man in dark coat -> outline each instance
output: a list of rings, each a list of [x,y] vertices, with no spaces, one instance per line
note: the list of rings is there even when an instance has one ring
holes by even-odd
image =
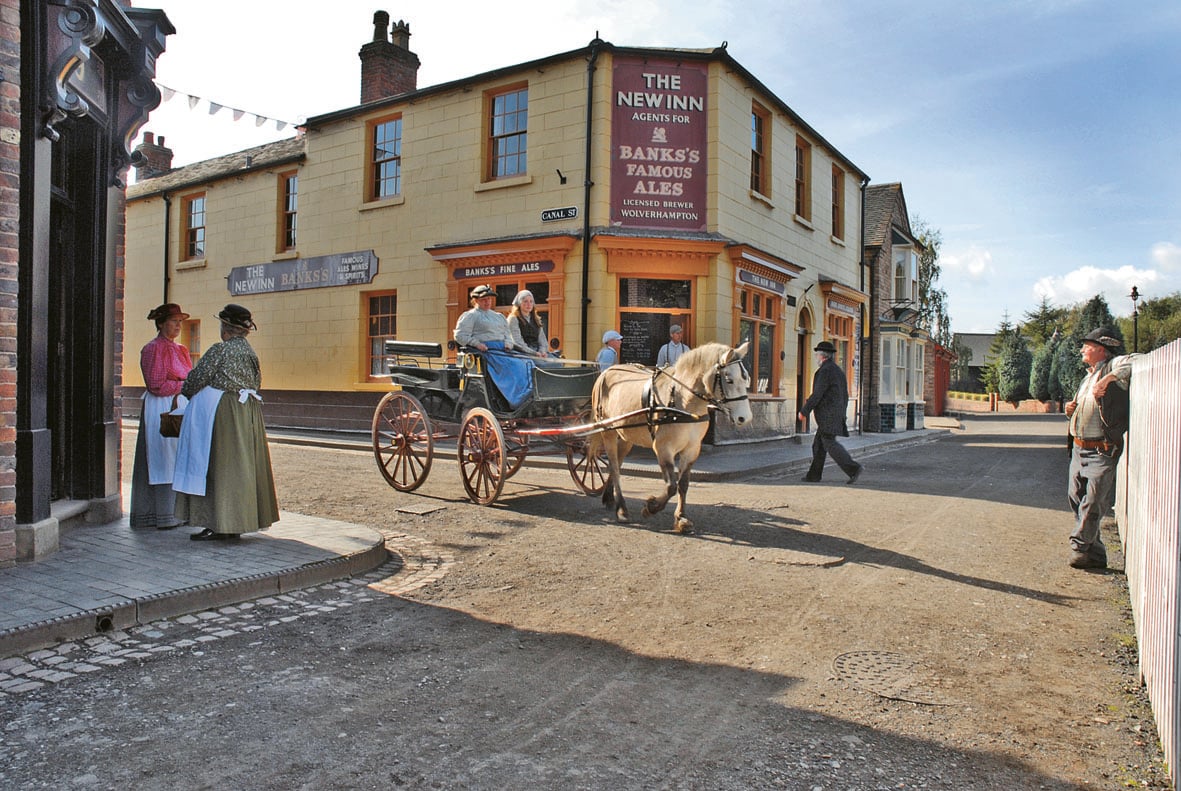
[[[1106,550],[1100,534],[1100,523],[1111,504],[1116,471],[1129,421],[1129,388],[1133,355],[1118,356],[1123,346],[1110,328],[1098,328],[1082,338],[1080,353],[1089,370],[1074,399],[1064,406],[1070,421],[1072,452],[1068,483],[1068,499],[1075,516],[1075,527],[1069,539],[1072,547],[1070,566],[1083,569],[1104,569],[1107,565]]]
[[[818,366],[813,379],[812,392],[798,415],[800,422],[805,421],[809,413],[814,412],[816,416],[816,434],[812,445],[813,456],[812,463],[807,475],[802,480],[806,482],[820,482],[826,455],[830,456],[848,477],[848,484],[856,483],[864,467],[852,459],[847,451],[837,440],[837,436],[849,436],[846,423],[848,392],[845,374],[834,361],[835,348],[830,341],[822,341],[815,348]]]

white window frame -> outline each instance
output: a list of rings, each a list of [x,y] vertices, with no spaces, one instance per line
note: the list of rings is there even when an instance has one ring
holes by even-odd
[[[892,353],[893,339],[886,338],[882,340],[881,345],[882,354],[881,365],[881,387],[880,391],[882,395],[888,397],[892,395],[893,391],[893,372]]]

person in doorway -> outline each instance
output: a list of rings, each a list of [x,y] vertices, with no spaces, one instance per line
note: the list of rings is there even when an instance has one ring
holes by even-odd
[[[1080,352],[1089,372],[1081,383],[1074,399],[1065,405],[1072,445],[1068,481],[1068,499],[1075,517],[1075,527],[1069,538],[1071,546],[1070,566],[1082,569],[1103,569],[1107,567],[1106,549],[1101,537],[1100,525],[1103,515],[1109,510],[1117,466],[1123,447],[1123,438],[1129,420],[1129,393],[1132,355],[1117,356],[1123,345],[1110,328],[1097,328],[1083,338]]]
[[[602,337],[603,347],[599,352],[596,359],[601,371],[621,362],[620,352],[622,343],[623,336],[617,331],[613,329],[605,332]]]
[[[238,539],[242,534],[265,529],[280,519],[260,397],[261,372],[258,358],[246,338],[251,330],[258,330],[248,308],[230,303],[218,314],[221,342],[210,347],[189,374],[181,392],[190,399],[180,436],[174,485],[177,492],[177,515],[204,529],[189,536],[196,541]]]
[[[495,310],[496,292],[488,285],[478,285],[472,291],[470,297],[471,308],[460,316],[454,330],[454,339],[462,346],[485,352],[491,349],[507,351],[513,350],[515,345],[505,316]]]
[[[508,318],[508,322],[514,348],[534,356],[545,357],[550,356],[546,335],[537,312],[533,293],[528,290],[521,290],[515,297]]]
[[[178,342],[183,320],[190,318],[176,303],[167,303],[154,308],[146,317],[154,322],[159,334],[142,348],[140,363],[145,385],[133,465],[129,523],[131,528],[153,528],[165,530],[174,528],[180,523],[175,514],[175,493],[172,486],[178,438],[162,436],[160,432],[160,414],[184,406],[187,400],[180,394],[187,375],[193,367],[189,350]]]
[[[818,366],[813,378],[812,392],[797,415],[801,422],[806,420],[808,414],[814,412],[816,416],[816,434],[812,447],[813,459],[809,470],[802,480],[806,482],[817,482],[821,480],[826,456],[830,456],[848,477],[847,483],[854,484],[863,472],[863,465],[855,462],[838,440],[838,436],[849,437],[846,421],[846,414],[848,403],[848,390],[845,374],[833,359],[836,349],[830,341],[822,341],[814,349]]]
[[[656,367],[661,368],[674,366],[681,355],[691,348],[683,342],[683,330],[680,324],[672,324],[669,329],[670,341],[660,348],[657,356]]]

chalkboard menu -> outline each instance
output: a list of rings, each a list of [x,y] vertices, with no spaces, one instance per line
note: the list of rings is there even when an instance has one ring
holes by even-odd
[[[668,314],[623,313],[621,320],[620,332],[623,336],[621,352],[622,362],[654,365],[660,348],[669,340],[668,329],[674,318]]]

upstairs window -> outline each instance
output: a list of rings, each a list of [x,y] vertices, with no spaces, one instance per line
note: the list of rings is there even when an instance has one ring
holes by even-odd
[[[811,221],[811,146],[803,138],[797,137],[795,151],[795,215],[807,221]]]
[[[755,102],[752,106],[751,119],[751,158],[750,189],[755,192],[767,197],[771,196],[770,175],[770,113]]]
[[[845,172],[834,165],[832,171],[832,236],[838,239],[844,239],[845,232],[844,221],[845,200],[844,196]]]
[[[280,252],[294,250],[297,244],[297,214],[298,176],[295,171],[279,175],[279,195],[280,199],[279,226],[279,243],[278,248]]]
[[[896,247],[893,252],[893,299],[894,303],[918,302],[918,256],[912,247]]]
[[[380,200],[396,196],[401,194],[401,165],[402,121],[401,117],[378,120],[371,127],[371,162],[369,200]]]
[[[204,192],[186,196],[183,200],[183,220],[185,224],[184,239],[183,260],[191,260],[205,258],[206,232],[206,197]]]
[[[527,170],[528,87],[517,87],[501,93],[489,95],[488,106],[489,112],[487,149],[488,153],[487,179],[492,180],[525,174]]]

